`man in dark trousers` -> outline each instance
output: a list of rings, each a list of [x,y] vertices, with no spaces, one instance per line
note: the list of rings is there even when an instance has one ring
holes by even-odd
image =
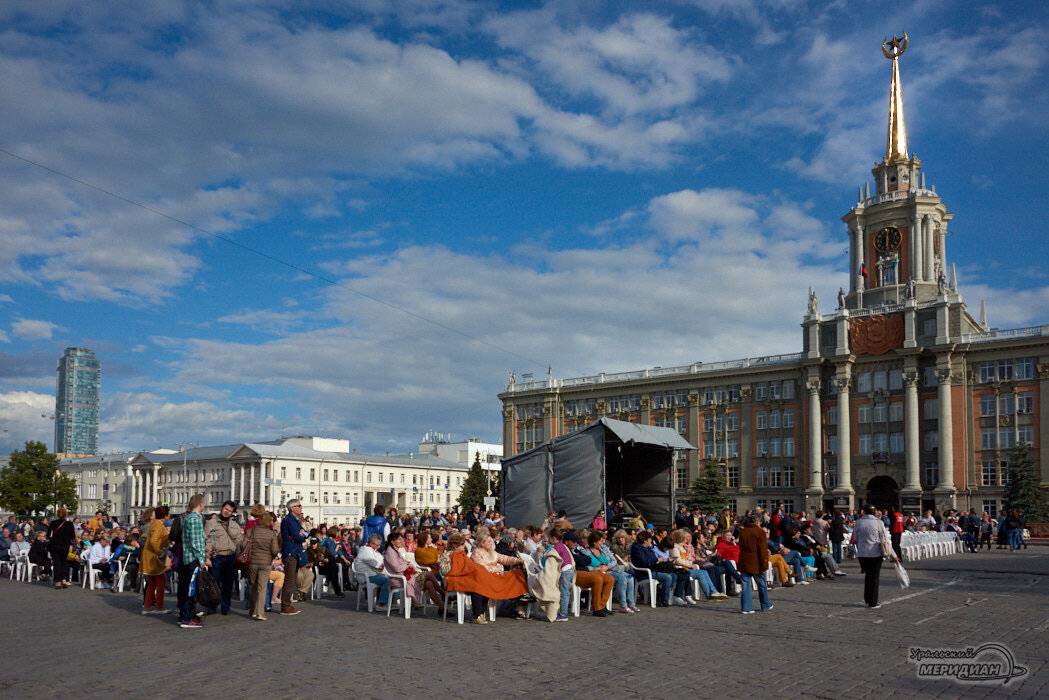
[[[772,610],[773,606],[769,600],[765,573],[769,565],[769,554],[766,533],[760,526],[759,516],[750,514],[740,535],[739,544],[740,551],[738,569],[742,579],[741,589],[741,614],[750,614],[754,612],[752,605],[752,580],[757,582],[760,606],[763,612]]]
[[[901,539],[905,529],[905,517],[900,511],[899,506],[894,504],[892,508],[891,523],[891,542],[892,548],[898,559],[902,559],[901,543]]]

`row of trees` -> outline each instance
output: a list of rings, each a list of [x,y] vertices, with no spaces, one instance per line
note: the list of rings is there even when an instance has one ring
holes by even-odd
[[[32,515],[52,513],[61,505],[71,512],[75,512],[78,503],[75,479],[59,471],[59,461],[55,455],[49,452],[43,443],[36,441],[28,441],[23,450],[16,450],[11,454],[9,466],[0,473],[0,508],[18,515]]]

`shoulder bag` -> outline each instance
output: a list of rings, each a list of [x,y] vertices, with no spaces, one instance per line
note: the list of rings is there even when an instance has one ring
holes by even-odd
[[[236,556],[236,564],[243,569],[247,569],[250,565],[252,557],[252,548],[254,533],[256,528],[252,528],[252,531],[250,537],[244,540],[241,550]]]
[[[880,541],[881,551],[884,557],[892,559],[896,557],[890,541],[886,535],[886,529],[883,524],[880,528]]]

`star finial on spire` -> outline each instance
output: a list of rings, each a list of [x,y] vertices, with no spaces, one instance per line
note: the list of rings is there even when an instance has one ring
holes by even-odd
[[[908,36],[905,32],[902,37],[893,36],[892,41],[884,40],[882,47],[883,55],[893,61],[892,78],[890,94],[889,118],[886,157],[886,162],[895,158],[907,159],[908,155],[907,150],[906,133],[903,110],[902,87],[899,72],[898,60],[909,44]]]

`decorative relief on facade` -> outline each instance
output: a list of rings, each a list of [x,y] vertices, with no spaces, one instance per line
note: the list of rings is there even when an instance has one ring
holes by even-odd
[[[742,387],[739,391],[739,398],[741,402],[748,402],[752,400],[753,396],[753,389],[750,387]]]
[[[512,406],[508,406],[510,407],[505,408],[503,412],[503,418],[508,421],[513,419],[514,411]]]
[[[541,415],[544,417],[549,417],[551,414],[551,405],[543,405],[541,408]]]
[[[561,403],[558,407],[558,417],[563,418],[565,417],[565,406]]]
[[[1049,363],[1040,363],[1036,365],[1039,378],[1044,380],[1049,378]]]
[[[1009,427],[1012,423],[1012,416],[1008,415],[1001,415],[999,418],[1000,425],[1004,427]]]
[[[640,406],[642,410],[649,410],[651,405],[651,401],[649,397],[642,397],[640,401]]]
[[[918,372],[914,370],[905,370],[902,374],[902,378],[903,382],[906,387],[912,387],[917,386],[919,378]]]
[[[954,381],[954,377],[950,368],[940,368],[935,371],[935,374],[939,383],[946,385],[951,385]]]
[[[813,395],[817,394],[820,390],[820,379],[808,379],[805,383],[805,387],[808,392]]]
[[[865,318],[859,318],[851,320],[849,331],[849,338],[852,351],[856,354],[880,355],[903,346],[905,336],[903,318],[900,313],[892,316],[880,315],[875,315]]]
[[[839,392],[846,392],[850,390],[851,383],[849,378],[845,377],[837,377],[833,380],[835,386]]]
[[[605,414],[607,405],[604,400],[600,400],[596,402],[596,412],[599,414]]]

